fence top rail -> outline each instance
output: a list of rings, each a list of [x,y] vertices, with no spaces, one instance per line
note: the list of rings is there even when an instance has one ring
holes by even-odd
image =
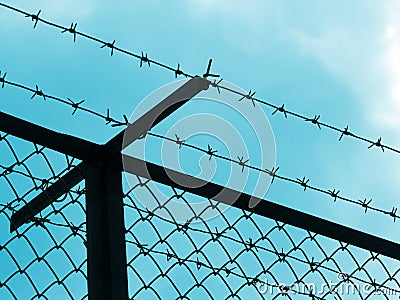
[[[266,217],[273,219],[316,233],[377,253],[399,260],[400,260],[400,244],[387,240],[329,221],[265,200],[261,200],[255,207],[249,208],[249,201],[255,198],[250,195],[231,190],[210,182],[205,182],[199,185],[200,179],[171,170],[167,170],[163,167],[131,157],[125,158],[129,162],[125,167],[124,171],[143,177],[149,178],[160,183],[172,186],[200,196],[226,203],[241,209]],[[8,115],[4,113],[0,113],[0,130],[35,143],[45,146],[53,150],[76,157],[76,153],[70,153],[76,150],[79,156],[91,155],[90,160],[93,160],[94,154],[101,155],[104,146],[93,143],[71,136],[62,134],[14,117]],[[201,188],[191,189],[178,185],[170,179],[167,174],[174,174],[179,177],[192,182],[196,180],[197,184],[188,186],[201,186]],[[229,197],[233,197],[238,200],[233,203],[229,203],[229,200],[221,198],[220,194],[217,200],[215,197],[221,190],[225,190],[222,196]],[[111,159],[109,163],[114,162]],[[93,149],[94,152],[89,152]]]
[[[82,160],[93,162],[98,162],[102,156],[102,150],[100,145],[80,138],[65,134],[63,134],[23,120],[0,111],[0,131],[4,132],[27,141],[34,143],[75,158]]]

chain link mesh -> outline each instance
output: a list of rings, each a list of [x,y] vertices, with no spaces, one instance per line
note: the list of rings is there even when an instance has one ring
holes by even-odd
[[[62,175],[76,165],[78,161],[37,145],[19,139],[0,132],[0,189],[1,193],[0,204],[0,299],[83,299],[87,297],[85,217],[85,193],[82,183],[75,187],[42,212],[39,216],[33,217],[31,221],[12,233],[9,232],[11,217],[12,213],[19,209],[44,190]]]
[[[276,299],[285,297],[291,299],[396,299],[400,294],[400,266],[398,261],[291,226],[242,211],[233,207],[224,212],[223,204],[210,200],[207,208],[200,213],[196,213],[184,224],[162,219],[158,212],[168,213],[166,203],[173,200],[188,204],[195,202],[197,197],[137,177],[137,184],[130,188],[124,183],[125,193],[124,197],[127,257],[127,267],[130,299]],[[0,132],[0,191],[0,299],[87,299],[85,203],[85,193],[83,181],[15,232],[9,233],[11,215],[79,163],[74,159]],[[220,212],[219,216],[207,221],[202,218],[208,210],[216,210]],[[138,200],[138,195],[154,203],[152,210],[144,208]],[[160,200],[154,186],[168,196],[166,201]]]
[[[155,209],[149,210],[142,207],[132,190],[127,189],[125,196],[126,235],[127,241],[129,292],[131,299],[276,299],[281,298],[300,299],[394,299],[400,295],[400,265],[398,261],[297,228],[243,211],[233,207],[221,213],[219,217],[206,221],[201,218],[205,212],[195,215],[185,224],[180,224],[160,218],[158,212],[166,209],[166,202],[178,199],[187,204],[195,201],[192,196],[157,184],[157,188],[163,188],[164,193],[170,189],[170,198],[165,202],[159,200],[149,182],[138,178],[137,186],[133,186],[134,191],[141,190],[140,197],[147,197],[147,204],[151,198]],[[211,201],[207,209],[220,210],[223,204]]]

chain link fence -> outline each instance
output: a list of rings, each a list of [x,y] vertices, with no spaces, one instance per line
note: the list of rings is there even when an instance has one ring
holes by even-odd
[[[400,262],[384,255],[400,258],[398,245],[378,238],[373,241],[361,241],[365,249],[277,221],[278,217],[267,218],[232,206],[226,210],[223,203],[209,200],[209,205],[200,212],[194,212],[184,225],[175,221],[166,203],[173,200],[187,205],[189,211],[197,196],[132,175],[136,181],[134,185],[124,182],[123,198],[120,193],[120,166],[111,165],[103,154],[111,148],[114,154],[120,154],[122,139],[117,136],[104,146],[80,140],[81,144],[69,147],[68,153],[73,155],[83,144],[86,148],[79,152],[83,162],[32,142],[33,133],[25,134],[23,140],[8,133],[27,132],[30,125],[25,123],[25,129],[6,122],[1,111],[0,122],[7,132],[0,132],[0,299],[108,299],[120,299],[125,292],[115,292],[125,285],[114,283],[128,275],[127,288],[130,299],[297,299],[398,299],[400,295]],[[211,59],[203,78],[214,78],[207,84],[219,92],[226,91],[238,97],[238,101],[251,101],[271,110],[272,115],[281,114],[286,120],[289,116],[338,134],[341,141],[344,137],[364,142],[369,146],[400,154],[400,149],[383,144],[381,138],[376,140],[359,135],[347,126],[343,129],[320,120],[320,115],[308,116],[254,96],[255,92],[244,93],[229,88],[219,75],[211,73]],[[64,34],[72,34],[74,43],[77,39],[86,39],[98,44],[99,48],[108,50],[111,57],[116,51],[138,61],[139,66],[157,66],[179,76],[195,79],[194,75],[182,71],[180,64],[175,68],[150,58],[147,53],[134,53],[119,47],[115,41],[107,41],[77,30],[76,22],[67,27],[42,18],[41,11],[30,13],[0,2],[1,8],[13,11],[33,22],[33,28],[46,24]],[[109,109],[104,113],[99,113],[84,106],[84,100],[76,101],[47,94],[37,85],[29,86],[10,81],[4,72],[0,72],[0,84],[3,89],[5,85],[31,92],[31,99],[53,100],[69,107],[73,114],[79,110],[101,119],[111,126],[128,128],[132,125],[124,114],[120,121],[112,117]],[[366,200],[351,199],[340,195],[338,190],[326,190],[309,185],[306,178],[288,178],[276,173],[277,169],[265,170],[252,167],[256,171],[268,173],[274,179],[285,180],[341,200],[381,213],[397,221],[397,207],[390,211],[374,207]],[[237,160],[220,156],[208,144],[208,149],[197,148],[200,152],[236,163],[244,169],[251,167],[243,157]],[[28,221],[23,215],[23,225],[14,223],[12,217],[23,207],[28,210]],[[41,134],[41,140],[46,139],[47,146],[66,137],[54,133],[51,138],[46,136],[47,132]],[[28,203],[39,196],[45,201],[41,209],[33,211]],[[360,239],[349,237],[350,230],[334,234],[359,243]],[[135,126],[132,131],[145,135],[149,129],[145,126]],[[119,205],[122,197],[124,214],[108,212]],[[64,191],[50,194],[48,189],[55,183]],[[158,136],[184,146],[194,148],[181,140]],[[57,147],[58,151],[75,138],[70,137]],[[166,199],[160,199],[154,187],[162,189]],[[211,210],[219,215],[211,219],[204,217]],[[113,259],[124,252],[125,244],[127,258]],[[371,252],[366,248],[377,249],[382,245],[380,254]],[[144,197],[151,210],[140,205]],[[318,231],[312,222],[305,222],[308,227]],[[125,223],[125,232],[121,232],[122,219]],[[63,181],[67,173],[70,180]],[[166,220],[159,216],[170,215]],[[80,178],[70,179],[78,174]]]
[[[166,203],[160,201],[147,180],[137,177],[137,184],[130,188],[125,184],[124,200],[126,236],[128,283],[130,299],[275,299],[284,297],[292,299],[396,299],[400,294],[399,274],[400,268],[398,261],[291,226],[232,207],[224,212],[223,204],[210,199],[208,208],[182,224],[160,218],[156,211],[166,209]],[[9,232],[12,213],[45,190],[65,173],[78,164],[77,160],[1,132],[0,145],[1,160],[0,187],[1,192],[0,213],[0,299],[87,299],[85,201],[85,188],[82,182],[76,186],[27,223],[14,232]],[[158,184],[157,186],[170,194],[169,200],[178,200],[189,205],[195,196]],[[145,209],[136,198],[139,194],[154,203],[154,210]],[[221,215],[206,222],[202,217],[206,210],[217,210]]]
[[[80,184],[53,203],[38,216],[12,233],[9,232],[10,228],[11,216],[14,212],[33,198],[41,193],[58,178],[75,166],[79,162],[72,158],[45,148],[0,132],[0,266],[0,299],[87,299],[85,215],[85,188]]]
[[[202,216],[206,211],[192,217],[186,224],[179,224],[159,218],[157,211],[166,209],[166,202],[160,202],[155,193],[149,186],[150,182],[137,177],[137,185],[133,186],[134,191],[140,189],[140,193],[133,194],[128,188],[124,200],[126,218],[129,290],[130,299],[276,299],[280,298],[301,299],[394,299],[400,295],[400,265],[398,261],[291,226],[232,207],[211,220],[203,221]],[[167,187],[158,186],[164,190],[171,189],[169,201],[178,199],[188,205],[194,201],[193,196]],[[149,211],[141,206],[135,195],[151,199],[156,209]],[[211,200],[207,210],[221,210],[223,204]]]
[[[210,200],[207,208],[200,213],[196,213],[184,224],[160,218],[158,211],[167,209],[166,203],[159,200],[149,181],[136,176],[137,184],[130,188],[124,183],[124,199],[129,299],[275,299],[284,297],[292,299],[396,299],[400,294],[400,266],[398,261],[291,226],[232,207],[225,211],[222,203]],[[80,161],[1,132],[0,143],[0,188],[1,192],[0,213],[0,299],[88,299],[86,261],[85,190],[83,182],[74,187],[40,213],[14,232],[9,232],[12,213],[44,191],[64,174],[77,165]],[[196,200],[195,196],[152,182],[170,196],[167,202],[173,200],[188,204]],[[154,209],[150,211],[141,205],[136,197],[144,197],[153,204]],[[206,221],[201,218],[209,210],[218,210],[219,216]]]

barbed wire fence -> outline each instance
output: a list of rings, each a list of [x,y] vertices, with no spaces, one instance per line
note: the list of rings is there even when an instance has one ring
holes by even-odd
[[[393,207],[390,211],[378,208],[371,205],[372,199],[363,198],[363,200],[357,199],[353,199],[340,195],[340,189],[324,189],[320,187],[314,186],[309,183],[310,179],[305,177],[301,178],[292,178],[278,174],[280,167],[275,167],[271,169],[263,169],[250,164],[251,158],[246,160],[242,157],[232,158],[218,154],[218,150],[211,147],[208,143],[207,147],[202,148],[198,146],[186,142],[184,138],[180,138],[176,133],[174,137],[170,137],[151,132],[147,132],[147,135],[155,138],[178,144],[177,151],[183,146],[207,155],[211,158],[214,157],[231,163],[239,166],[242,172],[246,168],[269,175],[272,179],[272,184],[275,179],[284,181],[293,184],[299,185],[304,192],[309,189],[319,193],[327,195],[335,202],[338,200],[344,201],[353,205],[360,206],[366,214],[368,210],[377,212],[393,218],[394,223],[399,216],[397,213],[397,208]]]
[[[198,299],[202,298],[219,299],[261,299],[269,297],[309,298],[311,294],[316,299],[346,299],[346,289],[358,299],[368,299],[379,294],[382,298],[389,299],[400,292],[398,263],[381,255],[375,254],[338,241],[333,241],[308,231],[303,230],[241,210],[233,209],[222,212],[218,220],[202,220],[202,214],[196,215],[185,224],[165,220],[157,216],[157,210],[165,209],[165,203],[160,204],[148,184],[149,180],[137,177],[137,185],[131,187],[125,186],[124,201],[126,220],[127,266],[130,299]],[[1,165],[2,191],[3,198],[9,189],[9,200],[1,206],[2,223],[1,245],[0,249],[2,266],[1,292],[2,299],[33,299],[41,297],[49,299],[87,299],[85,203],[85,188],[81,185],[75,187],[41,214],[22,227],[10,238],[3,228],[9,228],[12,213],[48,187],[77,164],[71,157],[57,154],[46,148],[31,144],[32,152],[26,154],[26,146],[22,147],[23,156],[14,145],[22,142],[9,135],[1,134],[2,154],[8,149],[8,159],[2,158],[7,164]],[[142,207],[131,191],[141,189],[158,205],[151,211]],[[190,195],[171,189],[169,201],[178,198],[190,205]],[[223,204],[210,199],[208,210],[219,210]],[[58,163],[55,170],[53,159]],[[362,290],[366,286],[367,294]],[[259,291],[267,291],[262,295]],[[250,235],[245,237],[242,232]]]
[[[341,200],[356,205],[360,206],[365,210],[365,214],[369,210],[384,214],[392,218],[393,218],[394,223],[399,216],[397,207],[394,207],[390,210],[385,210],[371,205],[373,199],[368,199],[364,197],[360,199],[353,199],[340,195],[340,189],[324,189],[313,186],[308,183],[310,179],[304,178],[289,178],[289,177],[277,174],[279,167],[270,170],[257,167],[245,162],[241,161],[239,156],[238,159],[234,159],[222,156],[218,154],[216,149],[212,149],[210,145],[208,145],[209,149],[205,149],[194,146],[184,142],[180,142],[179,137],[174,138],[162,136],[155,133],[149,132],[148,135],[170,141],[202,152],[210,156],[225,160],[235,164],[239,164],[242,168],[247,168],[261,172],[269,175],[274,179],[276,178],[288,182],[299,184],[304,190],[309,189],[331,196],[334,201]],[[33,88],[3,79],[3,84],[7,84],[33,93],[31,99],[37,96],[41,97],[43,99],[51,99],[72,107],[72,114],[75,114],[77,110],[81,110],[100,118],[104,119],[107,125],[109,124],[113,127],[128,127],[130,124],[125,114],[121,120],[114,119],[110,114],[110,109],[107,109],[106,114],[102,114],[90,109],[81,106],[85,100],[75,102],[69,98],[65,99],[44,93],[37,85]]]
[[[157,198],[149,183],[160,184],[134,174],[137,184],[130,188],[125,182],[123,193],[118,186],[122,181],[120,165],[112,165],[104,160],[102,147],[73,139],[80,147],[63,148],[65,136],[49,133],[30,136],[8,128],[18,122],[30,128],[35,126],[22,121],[9,120],[2,114],[0,141],[0,184],[1,189],[0,216],[0,299],[7,299],[149,299],[276,299],[280,298],[299,299],[394,299],[400,295],[400,270],[398,245],[382,240],[382,253],[393,253],[389,256],[338,240],[261,215],[234,205],[228,210],[223,210],[224,203],[209,199],[209,205],[202,213],[196,213],[184,224],[160,218],[156,212],[168,210],[166,203]],[[243,167],[266,173],[275,178],[293,183],[331,196],[335,200],[340,199],[389,216],[395,220],[398,216],[396,207],[389,211],[373,207],[368,200],[356,200],[342,197],[337,190],[327,190],[311,186],[306,178],[293,179],[279,174],[274,170],[262,170],[242,160],[220,156],[212,147],[200,148],[178,140],[146,131],[145,134],[180,144]],[[35,28],[40,22],[72,34],[75,43],[77,36],[90,39],[109,49],[112,56],[116,51],[140,60],[140,67],[153,64],[173,72],[175,76],[196,77],[182,71],[180,66],[173,68],[151,59],[145,54],[138,55],[115,46],[115,42],[106,42],[76,30],[77,24],[72,23],[70,27],[64,27],[43,19],[38,14],[30,14],[0,2],[0,6],[11,9],[32,19]],[[272,114],[282,113],[340,133],[340,139],[344,136],[355,138],[382,149],[400,153],[399,149],[381,144],[381,137],[376,142],[350,132],[347,126],[344,130],[319,121],[320,115],[310,118],[285,109],[284,105],[278,106],[254,97],[254,92],[243,94],[223,86],[223,81],[207,81],[213,88],[227,90],[238,95],[238,99],[261,103],[273,109]],[[1,73],[0,86],[10,85],[30,91],[33,98],[52,99],[72,107],[72,113],[81,110],[103,119],[111,126],[131,127],[125,115],[120,121],[111,117],[108,109],[104,115],[83,107],[83,100],[79,101],[48,95],[37,86],[33,88],[6,80],[6,73]],[[167,201],[178,200],[190,207],[192,195],[187,191],[164,186],[171,195]],[[117,192],[113,197],[100,195],[101,185],[109,177],[108,171],[117,178],[111,182]],[[109,206],[112,199],[113,209],[120,200],[124,213],[103,216],[99,211],[101,205]],[[139,190],[141,196],[152,201],[154,209],[144,209],[135,195]],[[217,210],[221,217],[206,221],[201,217],[209,210]],[[126,291],[115,292],[118,287],[124,287],[124,277],[112,277],[122,270],[126,277]],[[16,214],[25,211],[21,223],[14,223]],[[211,61],[203,78],[218,77],[210,73]],[[124,252],[122,256],[112,251],[123,244]],[[101,156],[103,165],[97,165],[93,160]],[[110,245],[120,234],[124,237],[114,245]],[[118,225],[116,238],[111,229]],[[38,208],[36,199],[44,201]],[[119,270],[113,269],[114,263],[120,266]],[[76,178],[70,179],[69,174],[73,174]],[[102,293],[109,287],[111,292]],[[42,139],[50,134],[52,138]]]
[[[125,206],[127,218],[134,217],[127,227],[128,267],[131,299],[258,299],[275,299],[279,298],[300,299],[370,299],[379,294],[381,299],[390,299],[399,292],[399,270],[393,267],[393,262],[383,257],[338,241],[332,241],[319,235],[239,210],[228,210],[221,214],[222,219],[205,222],[200,215],[195,215],[185,224],[181,225],[159,218],[155,212],[165,209],[166,203],[160,204],[152,189],[147,186],[148,182],[137,177],[137,185],[132,188],[145,190],[156,206],[155,210],[149,211],[139,207],[135,198],[130,195],[129,190],[125,195]],[[190,206],[190,194],[180,195],[171,189],[169,201],[177,197]],[[210,200],[209,210],[220,210],[221,203]],[[176,247],[177,242],[186,247]],[[245,236],[242,232],[248,232],[250,236]],[[147,265],[146,270],[140,266]]]
[[[250,90],[247,95],[239,91],[223,85],[223,79],[212,81],[211,86],[219,91],[224,90],[238,95],[238,101],[246,100],[252,102],[253,104],[258,103],[272,109],[272,114],[282,113],[286,117],[291,116],[314,125],[320,129],[325,128],[339,133],[339,142],[345,136],[367,143],[369,148],[378,147],[384,152],[385,149],[396,153],[400,153],[400,149],[382,143],[382,137],[373,140],[350,131],[348,125],[343,129],[331,124],[320,121],[321,115],[316,114],[312,117],[303,115],[285,108],[285,104],[277,105],[269,101],[255,97],[256,92]],[[36,28],[39,22],[60,30],[61,34],[68,33],[73,34],[73,41],[76,42],[76,37],[79,36],[99,44],[101,49],[105,48],[109,48],[111,57],[115,51],[135,59],[139,60],[139,67],[154,65],[173,73],[175,77],[182,76],[189,78],[193,78],[197,75],[190,74],[186,72],[182,71],[180,64],[178,63],[176,68],[167,65],[159,61],[149,58],[148,54],[142,51],[140,55],[116,46],[116,41],[110,42],[105,41],[91,35],[76,30],[77,24],[72,22],[69,27],[60,25],[40,17],[41,9],[36,13],[30,13],[0,2],[1,7],[11,10],[31,19],[34,24],[32,28]],[[108,113],[104,115],[85,109],[81,107],[82,102],[75,102],[71,100],[62,100],[67,104],[71,105],[75,109],[81,109],[103,118],[110,124],[123,125],[127,123],[126,121],[120,121],[110,118]],[[201,75],[206,78],[220,77],[220,75],[211,73],[211,66],[212,60],[210,60],[205,73]],[[40,96],[44,98],[44,94],[36,85],[36,89],[30,88],[24,88],[34,93],[33,96]],[[8,83],[5,79],[6,72],[0,79],[0,83],[4,88],[4,83]],[[15,83],[13,85],[18,86]]]

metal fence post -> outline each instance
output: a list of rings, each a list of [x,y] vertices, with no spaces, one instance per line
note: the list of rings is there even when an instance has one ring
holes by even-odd
[[[124,300],[128,299],[128,289],[126,259],[125,232],[121,168],[103,168],[87,163],[85,164],[86,174],[86,192],[87,234],[87,260],[88,290],[89,300]]]

